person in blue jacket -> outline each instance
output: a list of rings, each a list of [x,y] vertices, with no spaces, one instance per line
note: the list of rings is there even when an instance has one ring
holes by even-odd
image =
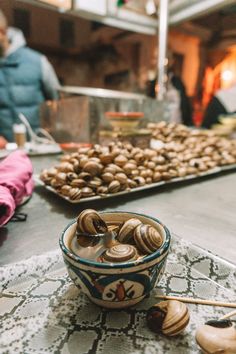
[[[58,90],[60,86],[58,79],[53,68],[45,56],[27,47],[23,33],[18,29],[8,27],[6,18],[0,9],[0,139],[4,139],[10,142],[13,141],[13,133],[12,128],[14,123],[20,123],[18,116],[19,112],[25,115],[33,129],[36,130],[40,125],[39,112],[40,104],[46,100],[58,99]]]

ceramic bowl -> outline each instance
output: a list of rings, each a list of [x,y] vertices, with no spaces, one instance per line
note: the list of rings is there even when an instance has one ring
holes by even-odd
[[[144,117],[144,114],[141,112],[106,112],[105,115],[107,119],[108,119],[114,130],[131,131],[136,129],[140,121],[140,119]]]
[[[104,220],[120,223],[134,217],[139,219],[144,223],[149,224],[157,229],[161,234],[163,238],[163,244],[156,252],[135,261],[120,263],[101,263],[82,258],[72,253],[69,247],[71,241],[75,234],[76,226],[76,221],[71,222],[65,229],[62,234],[59,241],[60,245],[70,278],[92,302],[103,307],[116,309],[123,308],[134,305],[142,300],[158,283],[164,271],[170,244],[171,235],[168,230],[158,219],[148,216],[140,214],[128,212],[120,212],[105,212],[101,213]]]

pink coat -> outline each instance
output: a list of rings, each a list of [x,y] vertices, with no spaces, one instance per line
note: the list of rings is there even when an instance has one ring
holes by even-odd
[[[32,177],[33,171],[32,164],[29,158],[23,151],[18,150],[13,152],[0,163],[0,227],[7,223],[14,213],[16,208],[22,201],[24,197],[32,194],[33,188],[33,181]]]

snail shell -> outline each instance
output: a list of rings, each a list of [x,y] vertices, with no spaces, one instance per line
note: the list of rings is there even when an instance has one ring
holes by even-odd
[[[67,177],[66,173],[62,172],[60,172],[56,174],[55,177],[55,178],[59,184],[60,183],[65,184]]]
[[[105,186],[100,186],[99,188],[98,186],[97,193],[101,195],[106,195],[108,192],[108,188]]]
[[[125,156],[121,155],[119,155],[115,157],[114,162],[117,166],[121,167],[125,165],[128,161],[128,160]]]
[[[52,167],[52,168],[47,169],[49,170],[45,170],[47,171],[47,175],[50,177],[55,177],[55,176],[57,173],[58,172],[56,168]]]
[[[92,179],[92,175],[87,172],[81,172],[78,176],[79,179],[82,179],[87,182],[91,180]]]
[[[102,174],[102,176],[101,176],[104,182],[109,183],[113,181],[114,179],[114,178],[113,174],[109,172],[104,172],[106,173]]]
[[[91,176],[95,176],[100,174],[101,170],[101,168],[100,164],[94,161],[89,161],[84,165],[83,170],[84,172],[88,172]]]
[[[141,186],[145,185],[145,183],[146,183],[144,178],[140,176],[136,176],[132,179],[138,184],[136,185]]]
[[[161,174],[161,173],[157,171],[155,173],[154,171],[153,178],[153,182],[157,182],[161,181],[161,177],[162,179]]]
[[[127,181],[129,189],[130,188],[136,188],[137,187],[137,183],[131,179],[128,179]]]
[[[92,209],[86,209],[80,213],[77,219],[77,232],[79,232],[88,233],[92,235],[96,235],[98,233],[103,233],[107,232],[108,229],[106,223],[96,211]]]
[[[82,197],[87,198],[85,197],[90,197],[94,195],[93,189],[89,187],[84,187],[81,189],[82,195]]]
[[[102,262],[109,263],[117,263],[131,261],[136,260],[138,257],[138,253],[135,247],[131,245],[123,244],[117,244],[111,247],[112,248],[107,249],[101,257]]]
[[[187,306],[183,303],[179,301],[173,300],[169,300],[167,301],[163,301],[152,307],[148,310],[147,317],[147,324],[150,329],[155,332],[159,332],[164,334],[168,336],[174,336],[179,334],[185,329],[189,322],[190,317],[189,316],[189,312]]]
[[[60,193],[66,196],[70,196],[69,195],[71,189],[71,186],[67,185],[63,185],[60,190]]]
[[[124,173],[120,172],[115,175],[115,179],[121,183],[119,184],[126,184],[127,182],[127,177]]]
[[[77,178],[77,174],[73,172],[69,172],[66,174],[66,178],[68,182],[70,182],[75,179]]]
[[[78,200],[80,199],[82,194],[80,189],[78,188],[70,188],[69,192],[68,193],[68,197],[72,200]]]
[[[59,165],[58,166],[58,170],[62,172],[73,172],[74,170],[73,165],[71,163],[67,162],[63,162]]]
[[[50,183],[52,179],[53,178],[49,176],[47,172],[47,170],[43,170],[40,175],[40,179],[46,184],[50,184]]]
[[[124,243],[128,243],[133,237],[135,228],[139,225],[142,224],[140,220],[136,218],[132,218],[124,222],[119,231],[117,238],[119,242]]]
[[[142,253],[146,254],[150,254],[157,250],[162,244],[163,242],[162,237],[157,230],[153,227],[149,225],[145,224],[140,224],[135,228],[134,233],[134,240],[137,247]]]
[[[215,353],[236,354],[236,330],[232,322],[227,320],[228,321],[209,321],[204,325],[199,328],[196,333],[196,340],[198,344],[205,353]],[[222,325],[219,323],[222,322]]]
[[[100,160],[102,164],[106,165],[110,163],[112,163],[113,159],[113,156],[111,154],[107,153],[107,154],[105,153],[100,155],[99,156]]]
[[[72,180],[70,184],[72,187],[76,187],[81,188],[85,187],[87,185],[85,181],[82,179],[77,178],[73,180]]]
[[[115,193],[119,191],[121,186],[120,182],[116,180],[115,180],[111,182],[110,183],[108,187],[108,191],[111,193]]]

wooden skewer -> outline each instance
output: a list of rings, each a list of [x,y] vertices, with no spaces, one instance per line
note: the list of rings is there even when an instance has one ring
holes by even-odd
[[[200,299],[183,297],[171,296],[160,295],[156,295],[155,297],[160,299],[167,300],[176,300],[181,301],[186,303],[199,304],[211,306],[227,307],[232,308],[236,308],[236,303],[232,303],[216,301]]]
[[[230,312],[221,317],[220,320],[226,319],[231,317],[236,316],[236,310],[234,310]]]

